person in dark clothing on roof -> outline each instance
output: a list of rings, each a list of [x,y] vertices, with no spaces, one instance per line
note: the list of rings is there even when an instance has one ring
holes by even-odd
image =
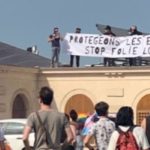
[[[80,65],[80,56],[76,55],[76,56],[71,54],[70,57],[70,66],[73,67],[74,61],[74,56],[76,60],[76,67],[79,67]],[[77,27],[75,33],[79,33],[77,34],[81,33],[81,28]]]
[[[129,65],[132,66],[136,66],[137,64],[137,62],[140,62],[138,64],[141,65],[142,64],[142,60],[141,57],[137,57],[135,58],[129,58]],[[132,25],[129,30],[129,35],[133,36],[134,35],[142,35],[142,32],[138,31],[137,26],[133,25]]]
[[[53,29],[53,33],[48,37],[48,42],[51,42],[52,50],[52,56],[51,60],[52,62],[51,63],[52,67],[58,67],[59,66],[59,62],[60,48],[60,40],[64,40],[63,39],[60,34],[59,29],[60,28],[56,27]]]
[[[142,35],[142,32],[138,31],[137,26],[134,25],[130,27],[129,31],[129,35]]]
[[[115,66],[115,58],[112,58],[104,57],[104,66]],[[116,36],[112,31],[110,26],[108,25],[107,25],[104,30],[104,35],[112,36]]]

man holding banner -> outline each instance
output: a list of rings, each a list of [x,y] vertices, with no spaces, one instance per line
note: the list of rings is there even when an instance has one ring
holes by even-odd
[[[114,58],[110,58],[104,57],[104,66],[115,66],[115,61],[114,63],[115,59]],[[112,31],[110,26],[108,25],[107,25],[104,30],[104,35],[115,36],[116,36]]]
[[[142,35],[142,32],[138,31],[136,26],[134,25],[132,25],[129,30],[129,35],[133,36],[134,35]],[[142,62],[140,61],[142,61],[141,58],[142,57],[137,57],[139,58],[129,58],[129,65],[132,66],[136,66],[137,64],[137,59],[139,61],[139,65],[141,65]]]
[[[104,35],[92,34],[81,34],[71,33],[67,33],[65,37],[66,50],[69,52],[73,55],[82,56],[97,57],[116,58],[129,58],[146,57],[150,57],[150,35],[137,35],[121,37],[117,37]]]
[[[76,67],[79,67],[80,63],[80,57],[81,56],[77,55],[76,56],[71,54],[70,57],[70,66],[73,67],[74,59],[75,56],[76,60]],[[75,34],[76,33],[81,33],[81,28],[76,28]]]

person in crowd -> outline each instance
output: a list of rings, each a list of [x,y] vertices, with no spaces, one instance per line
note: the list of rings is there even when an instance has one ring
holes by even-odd
[[[90,131],[92,127],[95,123],[96,122],[99,120],[99,117],[95,112],[93,113],[88,116],[87,117],[84,124],[82,131],[82,133],[81,133],[83,138],[83,140],[85,136],[89,134],[89,130]],[[86,143],[87,147],[87,148],[91,149],[90,148],[89,146],[88,148],[88,145],[91,145],[90,144],[91,143],[95,143],[95,141],[93,137],[92,140],[89,141],[89,143],[89,144],[87,144]]]
[[[131,58],[127,59],[129,60],[129,65],[132,66],[136,66],[138,61],[139,65],[143,64],[142,63],[142,61],[141,57],[136,57],[138,58]],[[130,36],[137,35],[142,35],[142,32],[138,31],[137,26],[133,25],[132,25],[129,30],[129,34]]]
[[[69,112],[70,119],[71,118],[70,122],[70,126],[73,134],[73,139],[72,144],[74,145],[76,141],[76,137],[78,130],[78,123],[77,122],[78,116],[77,112],[73,109]]]
[[[62,131],[63,132],[61,138],[61,143],[64,143],[67,137],[66,132],[64,127]],[[65,112],[65,114],[66,117],[69,123],[70,119],[70,118],[68,114],[66,113]]]
[[[53,29],[53,33],[48,37],[48,42],[51,42],[52,49],[52,53],[51,62],[52,67],[58,67],[59,65],[59,58],[61,46],[60,45],[60,40],[64,40],[63,39],[61,36],[60,31],[59,33],[59,29],[60,28],[56,27]]]
[[[147,138],[150,145],[150,116],[145,117],[142,121],[141,124],[141,125],[144,129],[146,133]]]
[[[4,140],[5,142],[4,133],[4,128],[2,127],[0,127],[0,149],[5,150],[5,143]]]
[[[0,129],[0,150],[12,150],[11,146],[10,145],[5,138],[5,130],[3,126],[1,126]]]
[[[109,119],[108,119],[107,115],[108,117],[108,113],[109,105],[105,102],[102,101],[100,102],[95,105],[95,109],[98,116],[99,116],[99,120],[95,122],[91,128],[88,135],[85,136],[84,141],[85,146],[86,146],[91,150],[94,148],[89,144],[89,142],[92,136],[94,136],[96,141],[97,149],[100,150],[107,150],[107,148],[111,135],[115,129],[115,123]]]
[[[89,132],[91,127],[92,127],[94,123],[98,121],[99,119],[98,115],[94,112],[95,113],[90,114],[86,119],[82,130],[82,136],[84,136],[88,135]]]
[[[123,133],[123,134],[126,133],[125,135],[127,135],[127,132],[131,131],[129,137],[129,133],[127,138],[131,140],[131,141],[128,141],[129,142],[131,143],[128,146],[137,146],[139,150],[149,150],[149,146],[150,147],[148,143],[147,138],[146,136],[143,128],[139,126],[135,126],[133,122],[134,116],[132,107],[124,106],[119,109],[119,110],[116,117],[116,129],[113,133],[110,139],[109,145],[108,146],[108,150],[116,150],[118,147],[122,145],[118,143],[120,134]],[[121,142],[127,146],[127,142],[127,140],[126,143]],[[132,140],[131,139],[131,132],[132,134]],[[126,146],[124,145],[123,145],[122,146]],[[133,144],[135,145],[132,145]]]
[[[70,124],[71,129],[73,134],[74,140],[73,138],[72,144],[73,144],[75,149],[78,150],[82,150],[83,148],[83,144],[81,135],[80,126],[77,120],[78,119],[78,115],[76,111],[73,109],[69,112],[69,114],[71,119]]]
[[[74,61],[74,56],[76,59],[76,67],[79,67],[80,65],[80,56],[76,55],[76,56],[71,54],[70,57],[70,66],[73,67]],[[79,34],[80,32],[81,34],[81,28],[77,27],[75,33]]]
[[[115,66],[115,58],[110,58],[104,57],[104,66]],[[107,25],[104,30],[104,35],[113,36],[113,37],[116,36],[112,31],[111,28],[111,26]]]
[[[23,135],[23,140],[25,144],[25,145],[28,149],[30,143],[29,143],[28,139],[29,135],[32,130],[32,128],[35,133],[35,136],[34,149],[38,150],[43,149],[53,149],[57,150],[60,149],[61,138],[62,136],[63,130],[65,127],[65,131],[67,136],[66,141],[64,145],[67,145],[67,143],[71,143],[71,142],[73,138],[72,131],[71,131],[69,123],[65,115],[65,114],[59,112],[53,109],[52,110],[51,104],[53,100],[53,96],[54,94],[52,89],[48,87],[42,87],[39,93],[39,97],[40,109],[36,112],[31,113],[28,117],[27,119],[27,123],[24,130]],[[45,129],[41,134],[40,130],[39,130],[41,126],[40,119],[38,118],[41,118],[41,121]],[[44,134],[44,131],[46,131],[46,134]]]

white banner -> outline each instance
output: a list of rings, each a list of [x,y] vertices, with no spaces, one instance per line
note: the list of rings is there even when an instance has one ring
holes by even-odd
[[[127,57],[150,57],[150,35],[145,35],[147,36],[141,35],[142,36],[133,35],[135,36],[117,37],[111,37],[106,35],[90,34],[85,34],[67,33],[64,39],[65,47],[70,53],[72,55],[86,56],[95,57],[110,57],[114,58]]]

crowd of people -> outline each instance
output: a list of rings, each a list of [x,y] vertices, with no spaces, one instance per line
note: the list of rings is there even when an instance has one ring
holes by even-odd
[[[40,109],[35,112],[33,112],[28,116],[26,125],[23,132],[23,140],[25,147],[23,150],[82,150],[86,147],[90,150],[150,150],[150,116],[145,117],[140,125],[142,126],[134,124],[134,114],[133,109],[129,106],[122,106],[116,114],[116,118],[112,118],[108,116],[109,110],[109,104],[104,101],[98,102],[95,106],[95,112],[91,115],[87,116],[86,120],[83,122],[78,121],[78,114],[75,109],[70,109],[69,114],[59,112],[51,107],[54,95],[54,91],[50,88],[45,86],[40,89],[39,94],[39,99]],[[14,149],[6,143],[5,138],[5,133],[3,128],[0,128],[0,150],[9,150]],[[30,145],[29,140],[29,136],[31,131],[34,131],[35,139],[33,148]],[[91,140],[94,141],[94,143],[91,143]]]
[[[80,122],[78,118],[78,114],[75,109],[70,109],[69,114],[59,112],[51,107],[54,95],[54,91],[50,88],[45,86],[40,89],[39,94],[39,99],[40,109],[35,112],[33,112],[28,116],[26,125],[23,132],[23,140],[25,147],[23,150],[82,150],[86,148],[90,150],[150,150],[150,116],[145,117],[140,125],[134,124],[134,114],[133,109],[129,106],[122,106],[118,111],[115,118],[113,118],[108,115],[109,111],[109,104],[104,101],[98,102],[95,106],[95,112],[91,115],[87,116],[86,120],[84,122]],[[0,150],[9,150],[14,149],[6,143],[5,138],[5,133],[3,128],[0,128]],[[30,145],[29,140],[29,136],[31,131],[34,131],[35,139],[33,148]]]
[[[58,67],[60,63],[59,60],[59,58],[61,47],[60,41],[64,39],[63,38],[60,33],[58,27],[56,27],[53,29],[53,33],[49,35],[48,40],[49,43],[51,43],[52,50],[51,63],[50,62],[51,67]],[[142,61],[141,57],[136,57],[134,58],[126,58],[126,62],[127,61],[129,66],[131,66],[142,65]],[[116,65],[115,62],[117,59],[118,58],[110,58],[104,57],[103,61],[103,65],[106,66],[114,66]],[[76,62],[75,66],[80,68],[80,56],[75,56],[71,54],[70,55],[70,62],[69,66],[72,67],[74,67],[74,56],[76,60]],[[142,35],[143,33],[139,31],[138,32],[137,26],[134,25],[130,27],[128,34],[129,36],[136,35]],[[112,36],[116,36],[116,34],[112,32],[111,26],[107,25],[104,29],[104,35]],[[81,33],[81,28],[77,27],[74,32],[78,34]]]
[[[149,137],[149,127],[150,121],[149,123],[149,118],[144,119],[141,126],[134,125],[134,116],[133,109],[128,106],[124,106],[120,108],[116,115],[116,119],[113,119],[108,116],[109,108],[109,104],[104,101],[98,102],[95,106],[95,113],[87,117],[86,121],[84,123],[78,122],[78,115],[75,109],[70,109],[69,114],[61,113],[55,110],[51,106],[53,99],[54,93],[52,89],[48,87],[42,87],[39,93],[40,109],[36,112],[31,113],[27,119],[27,123],[24,130],[23,136],[23,140],[27,150],[30,150],[30,144],[28,140],[30,132],[33,130],[35,132],[35,136],[34,149],[37,150],[42,150],[46,149],[51,150],[83,150],[86,146],[90,150],[95,150],[93,149],[100,150],[149,150],[150,147],[149,142],[150,138]],[[90,142],[93,137],[96,145],[95,146]],[[88,130],[85,129],[89,123]],[[40,130],[42,126],[42,130]]]

